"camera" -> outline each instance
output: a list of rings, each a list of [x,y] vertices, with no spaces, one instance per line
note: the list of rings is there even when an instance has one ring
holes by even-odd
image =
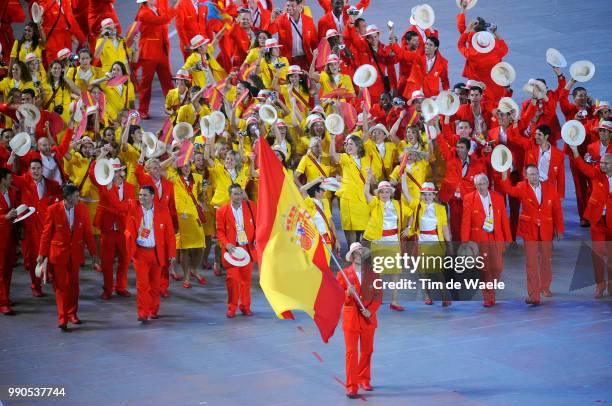
[[[338,44],[338,49],[340,50],[344,50],[346,46],[343,44]]]
[[[270,92],[269,96],[270,100],[275,101],[276,101],[278,96],[277,92],[273,91],[271,92]]]
[[[79,58],[77,54],[72,53],[68,58],[69,62],[74,63],[76,63],[77,62]]]
[[[103,34],[103,36],[108,37],[110,37],[111,33],[109,31],[105,31]]]
[[[587,110],[580,110],[579,112],[578,110],[577,117],[580,119],[585,119],[588,114]]]
[[[64,110],[63,105],[57,105],[59,106],[55,106],[53,110],[54,112],[60,115],[62,115]]]
[[[400,97],[395,97],[392,101],[392,105],[395,106],[404,106],[406,105],[406,101]]]
[[[359,14],[359,10],[355,8],[349,8],[347,12],[348,15],[353,16],[358,16]]]
[[[244,131],[239,131],[238,134],[239,137],[243,137],[247,136],[247,131],[246,131],[242,130]]]
[[[286,66],[286,64],[282,62],[275,62],[273,65],[275,69],[280,69]]]

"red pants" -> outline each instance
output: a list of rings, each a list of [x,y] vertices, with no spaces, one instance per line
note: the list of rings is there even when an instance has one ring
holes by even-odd
[[[139,88],[139,105],[138,109],[140,113],[148,113],[151,95],[152,83],[156,72],[160,82],[164,96],[173,88],[172,75],[170,69],[169,59],[165,57],[165,60],[159,60],[145,59],[140,61],[139,65],[142,69],[142,76]]]
[[[169,265],[165,265],[161,267],[160,292],[162,293],[165,292],[168,292],[170,283],[169,280]]]
[[[49,264],[50,269],[53,273],[53,286],[55,291],[58,314],[58,325],[67,324],[69,317],[77,317],[79,290],[79,272],[80,264],[76,264],[69,258],[69,262],[65,264]]]
[[[578,211],[581,221],[583,218],[583,214],[589,197],[590,191],[589,180],[578,169],[572,160],[570,160],[570,168],[572,175],[575,187],[576,200],[577,204]]]
[[[113,289],[118,290],[127,290],[127,279],[129,263],[129,259],[127,256],[127,249],[125,241],[125,237],[122,231],[108,231],[101,233],[100,240],[101,265],[104,281],[103,290],[108,293],[112,293]],[[118,260],[116,281],[114,284],[114,274],[113,270],[115,256]]]
[[[479,255],[483,257],[484,267],[480,272],[480,282],[494,282],[495,280],[500,278],[503,268],[503,253],[505,242],[495,242],[492,232],[488,235],[491,240],[478,243],[479,251]],[[495,301],[495,289],[483,289],[482,292],[484,301]]]
[[[34,227],[26,227],[25,232],[26,237],[22,241],[22,253],[24,261],[24,268],[29,272],[31,280],[31,289],[41,289],[41,278],[36,277],[35,273],[35,269],[37,265],[37,259],[40,242],[40,237],[42,232],[42,228]]]
[[[459,199],[453,197],[448,203],[449,204],[450,218],[449,218],[452,241],[461,241],[461,227],[463,207],[463,200]]]
[[[1,241],[0,246],[1,251],[0,258],[0,307],[6,306],[10,307],[10,287],[13,269],[16,258],[16,248],[14,240],[12,236],[8,236],[8,241]]]
[[[160,304],[160,284],[161,268],[154,248],[144,248],[137,246],[135,251],[134,260],[134,266],[136,274],[137,304],[138,318],[142,317],[146,318],[150,316],[158,313]]]
[[[602,284],[606,281],[605,274],[607,269],[607,280],[609,285],[612,285],[612,229],[610,229],[606,226],[604,217],[598,224],[591,224],[591,238],[593,242],[592,255],[592,259],[594,268],[595,280],[598,285]]]
[[[527,276],[527,287],[529,299],[536,302],[540,301],[540,293],[544,290],[549,290],[552,280],[552,271],[551,267],[552,261],[552,241],[525,241],[526,270]]]
[[[375,328],[371,328],[358,331],[352,331],[344,330],[344,334],[346,349],[346,387],[348,391],[357,391],[359,383],[366,384],[370,384],[371,374],[371,358],[373,351],[373,345]]]
[[[240,297],[240,309],[243,311],[250,310],[250,304],[251,300],[250,295],[252,268],[252,264],[251,263],[243,267],[231,267],[227,268],[226,285],[228,296],[228,310],[235,311],[238,306],[238,302]]]

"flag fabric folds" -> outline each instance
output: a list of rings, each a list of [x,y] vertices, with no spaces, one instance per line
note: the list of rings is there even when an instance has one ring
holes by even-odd
[[[313,319],[319,330],[324,342],[328,342],[338,323],[344,299],[344,293],[330,269],[326,257],[325,248],[296,185],[270,147],[266,142],[258,142],[257,152],[260,171],[259,186],[259,194],[256,241],[258,260],[260,271],[260,284],[269,303],[279,318],[290,318],[292,309],[306,312]]]

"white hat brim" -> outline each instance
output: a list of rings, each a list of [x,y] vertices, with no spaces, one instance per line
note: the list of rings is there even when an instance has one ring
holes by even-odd
[[[498,172],[504,172],[511,168],[513,159],[512,158],[512,153],[505,145],[501,144],[495,147],[492,152],[490,158],[491,162],[491,166]],[[503,156],[505,153],[508,157],[505,162],[502,163]]]
[[[27,212],[25,212],[20,216],[19,216],[13,220],[13,223],[16,223],[26,219],[32,215],[36,210],[34,207],[29,207]]]
[[[230,264],[237,267],[247,266],[251,261],[250,255],[244,248],[240,247],[236,247],[233,255],[226,251],[224,254],[224,259]]]

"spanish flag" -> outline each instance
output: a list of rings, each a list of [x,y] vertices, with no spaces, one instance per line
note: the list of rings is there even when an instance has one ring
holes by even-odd
[[[260,269],[260,284],[268,301],[279,318],[293,318],[290,310],[302,310],[314,319],[324,342],[328,342],[338,323],[344,299],[344,293],[330,269],[326,257],[325,248],[305,204],[291,176],[287,174],[280,161],[266,142],[257,142],[258,162],[260,170],[258,211],[256,237],[257,252]]]

